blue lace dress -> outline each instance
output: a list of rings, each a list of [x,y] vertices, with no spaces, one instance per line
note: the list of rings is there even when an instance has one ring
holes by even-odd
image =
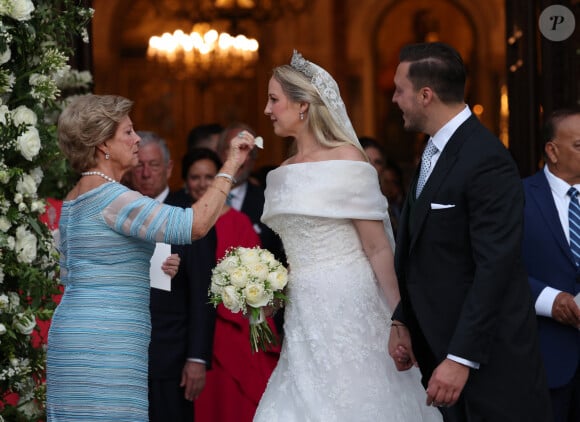
[[[72,200],[63,202],[60,224],[61,280],[65,287],[64,295],[54,314],[48,338],[47,375],[47,421],[148,421],[148,349],[150,337],[149,290],[149,264],[156,242],[175,244],[191,244],[192,210],[167,206],[126,188],[118,183],[106,183]]]

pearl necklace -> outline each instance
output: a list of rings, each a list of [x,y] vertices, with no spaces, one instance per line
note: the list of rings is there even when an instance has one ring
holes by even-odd
[[[81,173],[81,176],[85,176],[96,175],[101,177],[110,182],[114,183],[118,182],[116,180],[99,171],[87,171]]]

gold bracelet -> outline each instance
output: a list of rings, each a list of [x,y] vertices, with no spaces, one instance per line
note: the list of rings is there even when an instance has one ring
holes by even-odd
[[[223,194],[227,199],[228,195],[224,190],[223,190],[215,186],[211,185],[210,184],[209,188],[213,188],[217,190]]]

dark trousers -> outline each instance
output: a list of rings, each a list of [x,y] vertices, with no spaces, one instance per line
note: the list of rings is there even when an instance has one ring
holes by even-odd
[[[578,365],[575,375],[569,383],[561,387],[554,389],[550,389],[550,392],[555,422],[580,422],[580,364]]]
[[[194,409],[193,402],[189,401],[184,398],[185,389],[179,386],[180,380],[153,380],[149,379],[149,422],[194,422]]]

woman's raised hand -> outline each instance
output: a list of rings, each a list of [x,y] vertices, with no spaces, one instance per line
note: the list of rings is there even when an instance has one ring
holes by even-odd
[[[247,131],[243,130],[235,137],[231,141],[230,146],[227,157],[226,162],[230,162],[234,166],[236,171],[243,165],[248,155],[254,147],[254,136]]]

